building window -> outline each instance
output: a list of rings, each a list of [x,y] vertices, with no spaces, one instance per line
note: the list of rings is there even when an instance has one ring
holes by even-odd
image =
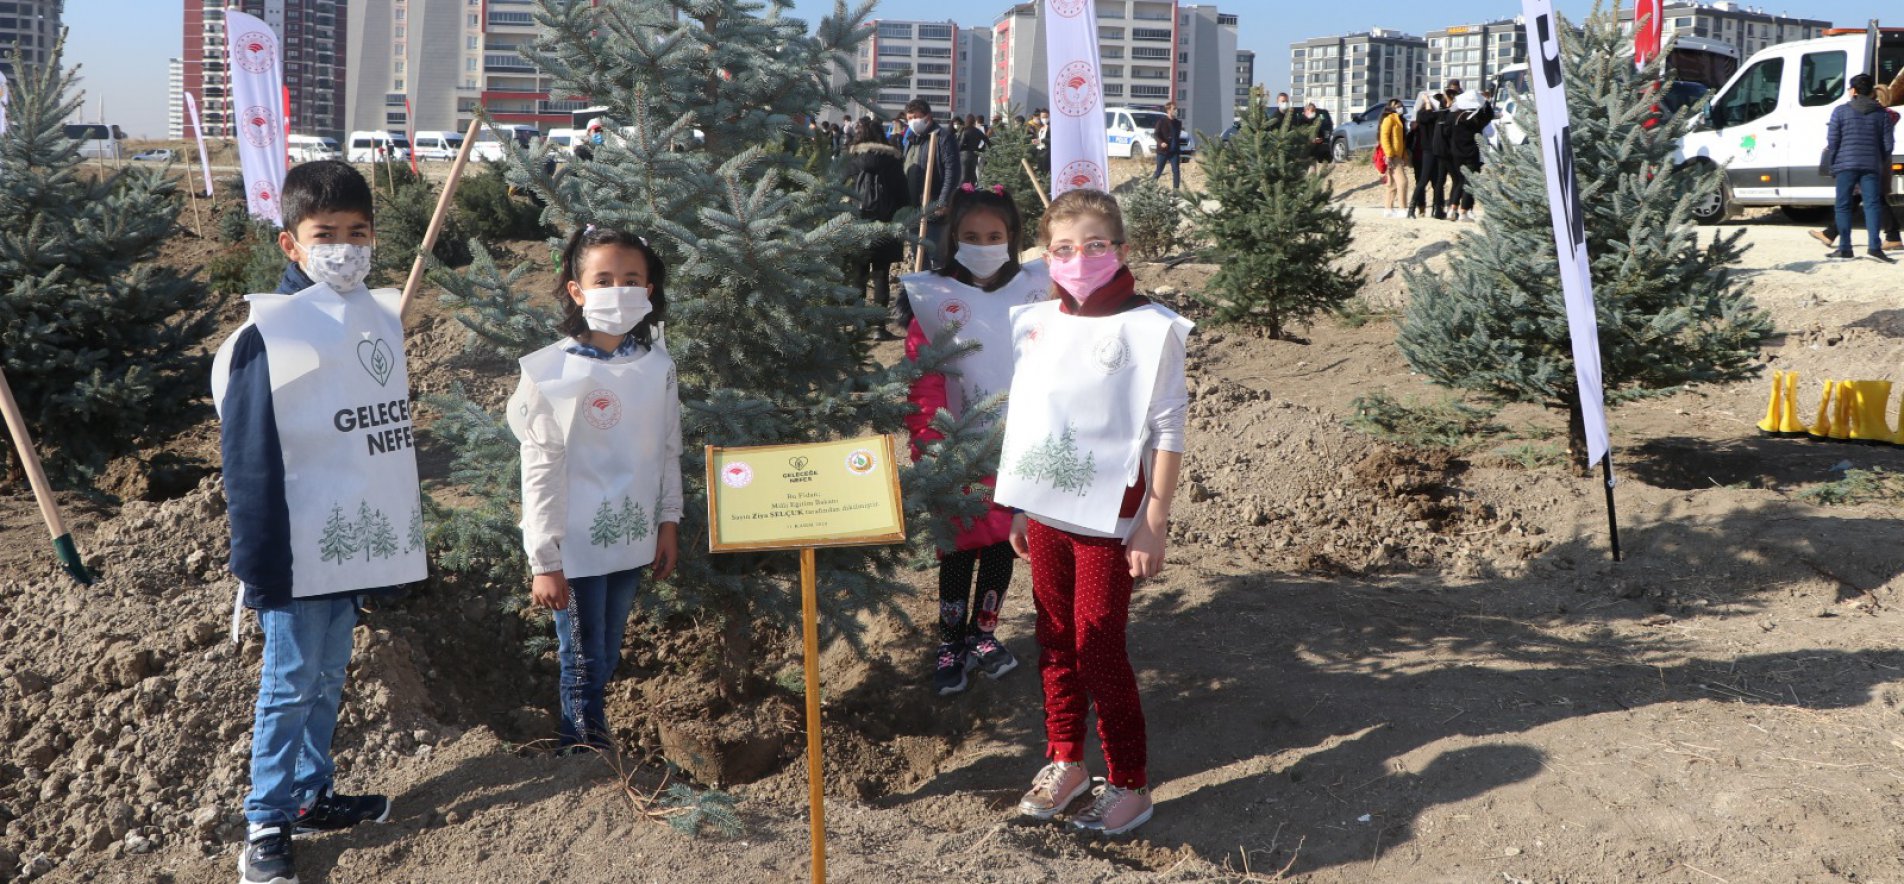
[[[954,33],[951,25],[937,24],[920,24],[917,29],[918,39],[923,40],[948,41],[953,39]]]
[[[877,26],[877,36],[882,39],[913,39],[913,28],[911,24],[882,22]]]
[[[883,57],[911,57],[912,53],[911,47],[906,46],[883,45],[879,47],[878,54]]]
[[[1100,26],[1099,31],[1099,39],[1122,40],[1124,37],[1125,29],[1121,27],[1109,26]]]
[[[922,46],[917,48],[916,55],[921,58],[938,58],[949,59],[951,56],[951,51],[949,47],[936,47]]]

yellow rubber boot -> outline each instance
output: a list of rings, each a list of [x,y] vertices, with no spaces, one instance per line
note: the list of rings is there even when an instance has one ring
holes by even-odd
[[[1785,372],[1775,370],[1773,374],[1771,395],[1768,405],[1766,415],[1757,425],[1763,434],[1777,434],[1780,430],[1781,407],[1785,383]]]
[[[1815,421],[1807,432],[1814,438],[1829,438],[1831,431],[1831,420],[1832,412],[1830,408],[1832,393],[1835,388],[1835,381],[1828,379],[1824,381]]]
[[[1851,381],[1838,381],[1835,393],[1835,400],[1833,404],[1833,420],[1828,436],[1834,440],[1848,440],[1850,436],[1850,425],[1855,395]]]
[[[1854,382],[1854,418],[1850,438],[1857,441],[1876,443],[1888,441],[1893,435],[1886,415],[1892,381],[1867,380]]]
[[[1784,386],[1781,398],[1780,419],[1778,431],[1783,435],[1794,436],[1806,434],[1807,429],[1798,416],[1797,402],[1799,375],[1796,371],[1784,373]],[[1904,434],[1904,427],[1900,427],[1900,432]]]

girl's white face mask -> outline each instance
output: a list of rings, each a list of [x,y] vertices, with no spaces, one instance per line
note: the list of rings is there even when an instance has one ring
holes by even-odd
[[[362,288],[371,268],[373,251],[372,246],[346,243],[324,243],[309,245],[299,243],[306,258],[299,265],[314,282],[324,284],[341,295]]]
[[[640,286],[617,287],[589,289],[583,291],[583,314],[590,330],[617,336],[625,335],[652,311],[649,288]]]
[[[998,273],[1011,258],[1011,246],[1007,243],[992,245],[981,245],[966,243],[959,243],[953,259],[972,273],[976,279],[988,279]]]

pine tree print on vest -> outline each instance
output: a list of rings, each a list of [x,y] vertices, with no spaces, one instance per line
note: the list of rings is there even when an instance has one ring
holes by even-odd
[[[624,533],[617,515],[606,498],[601,504],[590,527],[590,541],[592,545],[607,547],[620,542]]]
[[[1048,435],[1043,441],[1019,456],[1013,467],[1013,476],[1047,484],[1061,491],[1073,492],[1081,495],[1090,488],[1095,472],[1095,455],[1087,450],[1081,458],[1072,426],[1068,421],[1061,434],[1055,438]]]
[[[407,541],[404,551],[408,553],[424,547],[425,543],[424,525],[420,506],[413,508],[412,516],[409,524]]]
[[[327,521],[319,540],[320,561],[334,561],[340,566],[352,558],[359,549],[357,526],[344,518],[341,506],[333,506],[333,512]]]
[[[357,526],[357,535],[360,551],[364,552],[366,562],[377,558],[390,558],[399,551],[397,537],[393,527],[381,510],[372,511],[367,502],[360,502],[359,519]]]
[[[650,530],[647,516],[640,505],[633,502],[631,498],[625,497],[619,516],[619,521],[626,542],[634,543],[648,536]]]

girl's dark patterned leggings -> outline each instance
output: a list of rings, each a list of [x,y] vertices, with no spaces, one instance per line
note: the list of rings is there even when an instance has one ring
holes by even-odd
[[[948,643],[959,642],[968,638],[991,637],[996,628],[1004,597],[1011,580],[1015,553],[1008,542],[1001,542],[978,550],[963,550],[942,556],[939,573],[941,641]],[[977,573],[976,588],[972,580],[975,568]]]

